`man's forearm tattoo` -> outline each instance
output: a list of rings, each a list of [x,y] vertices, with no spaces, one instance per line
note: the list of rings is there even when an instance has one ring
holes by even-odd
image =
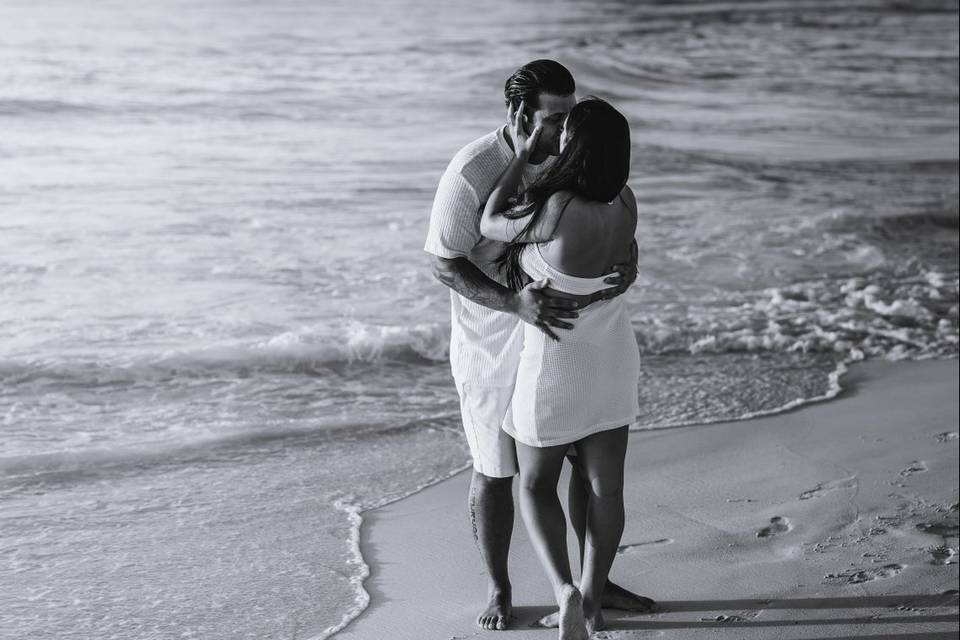
[[[470,261],[465,258],[456,258],[435,266],[434,272],[438,280],[464,297],[476,303],[491,309],[502,311],[510,311],[513,291],[492,280]]]

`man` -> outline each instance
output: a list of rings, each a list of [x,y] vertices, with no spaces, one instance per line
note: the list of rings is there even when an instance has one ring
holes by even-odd
[[[500,427],[510,406],[522,342],[522,321],[535,325],[554,339],[562,339],[554,329],[572,329],[570,322],[578,316],[573,301],[548,297],[541,291],[547,284],[546,280],[531,283],[518,292],[507,288],[494,262],[505,245],[482,237],[479,230],[480,212],[494,185],[514,155],[505,125],[463,147],[450,163],[440,181],[432,210],[425,250],[432,255],[435,277],[451,289],[450,365],[460,398],[462,419],[474,465],[469,497],[469,508],[474,536],[489,574],[488,603],[476,622],[484,629],[505,629],[511,616],[512,597],[507,565],[514,518],[512,479],[518,470],[514,442]],[[576,103],[574,79],[566,68],[553,60],[536,60],[520,68],[509,77],[503,90],[508,108],[518,109],[522,101],[529,107],[525,125],[531,130],[539,124],[542,131],[523,176],[522,185],[527,186],[550,164],[550,157],[558,154],[561,128],[567,114]],[[569,493],[571,515],[583,558],[587,493],[574,462]],[[602,606],[637,611],[651,611],[654,602],[608,582]],[[597,300],[621,294],[636,277],[635,258],[632,264],[616,268],[621,275],[607,279],[614,286],[597,294]]]

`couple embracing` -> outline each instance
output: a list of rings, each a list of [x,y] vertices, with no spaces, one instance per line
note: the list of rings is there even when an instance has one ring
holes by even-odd
[[[636,201],[628,185],[631,137],[626,119],[606,101],[591,97],[576,101],[574,79],[567,69],[553,60],[536,60],[521,67],[507,79],[504,90],[508,123],[462,148],[446,168],[434,200],[425,250],[432,255],[435,276],[451,289],[451,368],[460,398],[462,419],[473,460],[469,507],[474,534],[489,575],[489,602],[477,620],[486,629],[506,629],[511,619],[512,596],[507,564],[514,517],[512,478],[520,473],[519,505],[531,541],[552,585],[560,611],[554,618],[562,639],[581,639],[603,626],[601,607],[650,612],[657,604],[607,580],[624,527],[623,472],[629,425],[638,415],[639,350],[621,295],[636,277]],[[556,491],[564,460],[570,461],[569,511],[580,546],[581,578],[579,587],[573,583],[566,542],[566,519]]]

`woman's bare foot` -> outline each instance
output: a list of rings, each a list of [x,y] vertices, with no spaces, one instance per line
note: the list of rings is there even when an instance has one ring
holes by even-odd
[[[585,625],[590,636],[595,632],[605,628],[605,621],[601,611],[600,603],[594,598],[592,598],[590,592],[583,592],[583,610],[585,621]]]
[[[478,626],[487,630],[503,630],[507,629],[512,613],[512,608],[511,595],[509,590],[494,590],[491,593],[487,608],[478,615],[477,622]]]
[[[559,640],[585,640],[589,639],[583,612],[583,602],[581,594],[573,584],[564,584],[557,593],[557,599],[559,607],[558,618]]]
[[[585,624],[588,634],[592,635],[594,632],[602,630],[606,628],[606,624],[601,611],[598,610],[595,614],[589,615],[585,614]]]
[[[601,602],[601,608],[614,609],[642,613],[653,613],[660,610],[659,604],[649,598],[635,594],[613,583],[608,581],[603,594]],[[539,619],[533,626],[555,628],[559,626],[559,613],[555,612]]]
[[[659,605],[652,599],[639,595],[635,594],[620,586],[612,582],[608,581],[605,587],[602,595],[601,604],[602,608],[621,610],[642,613],[653,613],[659,610]]]

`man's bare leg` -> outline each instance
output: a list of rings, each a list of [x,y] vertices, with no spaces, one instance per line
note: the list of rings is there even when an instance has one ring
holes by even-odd
[[[589,480],[590,493],[587,508],[587,544],[581,579],[581,590],[583,597],[583,609],[589,631],[603,629],[605,625],[601,609],[604,589],[620,543],[625,521],[623,498],[624,463],[628,437],[628,426],[603,431],[588,436],[579,441],[577,447],[580,455],[583,475]]]
[[[512,490],[512,477],[502,478],[487,477],[474,469],[469,494],[469,510],[474,538],[487,569],[488,575],[488,605],[478,616],[477,622],[480,627],[490,630],[503,630],[507,628],[512,612],[512,595],[508,572],[508,559],[514,520],[514,504]]]
[[[580,555],[581,571],[583,566],[585,551],[587,508],[589,496],[589,485],[583,476],[576,456],[568,456],[571,466],[571,474],[568,489],[568,505],[571,523],[577,538]],[[656,610],[657,605],[654,600],[634,593],[608,580],[602,596],[602,607],[605,608],[644,613],[650,613]]]

